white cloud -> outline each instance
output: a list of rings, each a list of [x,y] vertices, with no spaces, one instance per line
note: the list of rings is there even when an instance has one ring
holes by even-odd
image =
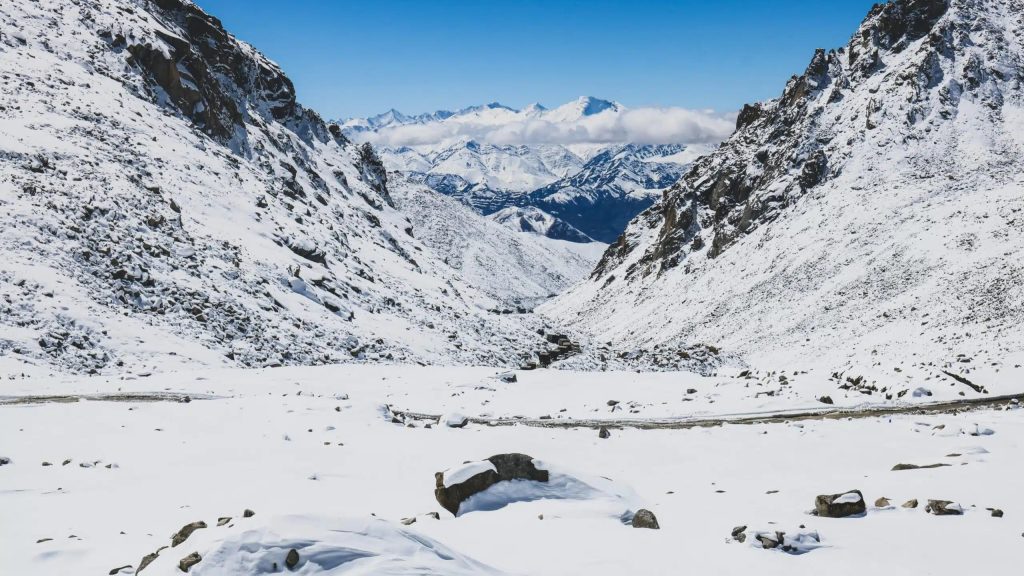
[[[735,115],[671,107],[659,108],[650,107],[602,113],[571,120],[554,120],[542,117],[525,117],[520,114],[511,114],[507,121],[479,120],[461,118],[438,122],[387,127],[375,133],[362,133],[356,137],[386,147],[432,145],[453,140],[470,138],[485,143],[501,145],[516,144],[583,144],[587,143],[690,144],[715,144],[728,137],[735,128]]]

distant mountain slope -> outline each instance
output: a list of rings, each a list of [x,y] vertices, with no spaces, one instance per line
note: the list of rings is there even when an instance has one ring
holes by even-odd
[[[217,21],[186,0],[7,0],[0,5],[0,74],[4,79],[0,107],[0,364],[12,360],[76,371],[146,372],[179,364],[273,365],[383,359],[500,365],[519,363],[521,350],[542,344],[530,319],[492,314],[500,296],[478,291],[420,240],[406,215],[394,207],[384,166],[371,148],[350,143],[340,131],[297,103],[291,83],[276,65],[226,32]]]
[[[484,218],[457,201],[415,184],[395,181],[391,187],[397,205],[416,225],[415,236],[448,265],[459,272],[464,280],[496,301],[495,308],[532,310],[534,305],[564,290],[590,273],[606,245],[579,238],[573,241],[522,232],[500,223]]]
[[[678,145],[643,146],[628,144],[607,148],[594,156],[577,172],[531,192],[528,196],[512,200],[518,204],[537,207],[579,229],[594,238],[606,242],[614,241],[632,218],[653,204],[663,189],[672,185],[681,177],[685,169],[705,148],[698,146],[691,149]]]
[[[589,281],[542,308],[555,318],[620,346],[675,346],[685,342],[709,342],[777,366],[788,361],[882,367],[890,371],[904,363],[936,363],[959,371],[1024,362],[1024,205],[1024,104],[1021,85],[1024,80],[1024,13],[1016,0],[901,0],[875,6],[844,49],[816,52],[805,73],[790,80],[780,98],[743,108],[734,135],[716,151],[700,159],[659,202],[636,218],[606,253]]]
[[[527,232],[550,238],[572,242],[581,243],[594,242],[591,238],[569,224],[533,206],[525,207],[509,207],[492,214],[487,218],[520,232]]]
[[[550,110],[535,104],[518,111],[496,103],[459,110],[409,116],[393,110],[371,118],[343,121],[341,130],[353,139],[380,142],[381,156],[388,169],[402,172],[407,178],[455,198],[486,215],[510,207],[535,207],[559,217],[594,239],[611,243],[621,232],[630,219],[655,201],[662,189],[672,185],[695,158],[708,150],[708,145],[639,145],[626,143],[588,142],[580,133],[614,124],[629,110],[619,103],[584,96],[574,101]],[[579,136],[583,140],[561,144],[530,141],[549,132],[569,131],[557,137],[570,140]],[[479,138],[527,142],[523,143],[489,142]],[[409,144],[389,146],[396,138]]]

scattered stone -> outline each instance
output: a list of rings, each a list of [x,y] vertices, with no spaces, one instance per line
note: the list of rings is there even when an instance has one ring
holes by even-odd
[[[615,400],[608,400],[606,404],[610,407],[613,407],[619,404],[619,401]]]
[[[929,500],[927,505],[925,511],[937,516],[948,515],[963,515],[963,510],[961,506],[955,502],[942,500]]]
[[[866,507],[862,493],[858,490],[853,490],[845,493],[830,495],[818,495],[815,501],[815,512],[819,517],[839,518],[857,515],[863,515],[866,511]]]
[[[195,530],[207,528],[207,524],[203,521],[197,521],[185,525],[177,532],[172,537],[172,547],[175,547],[188,539],[188,538]]]
[[[43,538],[36,541],[37,544],[46,542],[54,540],[51,538]]]
[[[921,465],[907,464],[901,463],[894,466],[891,470],[894,471],[900,471],[922,469],[930,469],[942,467],[947,467],[951,464],[944,463],[940,463],[925,465]]]
[[[193,566],[199,563],[202,559],[198,552],[194,552],[181,559],[178,566],[180,570],[187,573]]]
[[[112,569],[107,573],[111,576],[113,576],[123,571],[124,570],[129,569],[133,566],[129,564],[130,565],[126,565]]]
[[[833,399],[829,396],[826,395],[819,398],[818,401],[824,404],[833,405],[834,403]]]
[[[731,536],[732,538],[741,543],[745,542],[746,538],[745,532],[747,528],[746,524],[741,526],[737,526],[732,529]]]
[[[11,463],[11,459],[7,457],[0,457],[0,466],[7,465]]]
[[[230,522],[231,521],[231,517],[219,517],[217,523],[217,527],[223,526]]]
[[[51,463],[47,461],[43,461],[41,465],[45,467],[52,466],[52,464]]]
[[[635,528],[660,529],[657,519],[653,513],[646,509],[640,509],[632,516],[631,525]]]
[[[611,436],[610,432],[607,427],[601,426],[599,430],[599,438],[603,439],[607,439]]]
[[[876,500],[874,504],[876,507],[881,508],[889,507],[891,504],[890,500],[884,497],[881,497]]]
[[[286,567],[290,570],[294,569],[298,564],[300,560],[300,556],[297,550],[293,548],[294,549],[290,549],[286,556],[285,563]]]
[[[254,516],[255,512],[249,509],[245,509],[243,513],[243,517],[245,518],[249,518]]]
[[[991,516],[997,518],[1002,518],[1004,514],[1002,510],[1000,509],[992,509],[991,512]]]
[[[764,533],[759,533],[755,535],[755,539],[761,544],[763,549],[776,549],[784,538],[784,533],[780,532],[770,533],[766,532]]]
[[[507,383],[517,383],[517,375],[513,372],[506,372],[501,374],[496,377],[501,381]]]
[[[435,472],[435,497],[440,505],[454,515],[458,514],[459,507],[463,501],[499,482],[510,480],[528,480],[540,482],[548,482],[549,476],[548,471],[539,469],[534,465],[532,457],[522,454],[512,453],[492,456],[486,460],[494,467],[476,474],[466,480],[449,486],[445,485],[445,472]]]
[[[409,518],[404,518],[400,521],[401,523],[402,524],[407,526],[412,524],[416,522],[416,517],[407,517]]]
[[[917,508],[919,503],[917,499],[912,499],[907,501],[901,506],[904,508],[913,509]]]
[[[62,462],[62,466],[65,466],[69,464],[73,460],[69,459],[67,459]]]

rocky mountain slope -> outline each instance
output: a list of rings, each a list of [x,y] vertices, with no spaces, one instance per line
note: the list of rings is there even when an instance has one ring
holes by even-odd
[[[530,318],[494,314],[507,294],[481,292],[416,236],[417,224],[395,206],[385,169],[371,147],[352,144],[339,130],[296,102],[293,86],[279,68],[187,0],[13,0],[0,5],[0,249],[0,362],[92,372],[143,373],[185,364],[261,366],[383,359],[492,364],[517,364],[521,351],[544,344]],[[571,279],[569,271],[556,278],[545,263],[544,281],[534,292],[555,289]],[[553,254],[534,243],[531,254]]]
[[[394,110],[371,118],[347,120],[341,124],[343,133],[355,140],[376,142],[387,169],[401,171],[406,178],[458,199],[485,215],[510,207],[536,207],[555,216],[595,240],[613,242],[633,216],[651,205],[665,188],[677,181],[691,161],[707,150],[707,145],[645,145],[584,141],[573,143],[518,142],[533,137],[529,132],[549,133],[571,125],[612,124],[629,110],[619,103],[583,96],[577,100],[550,110],[536,104],[517,110],[495,103],[458,110],[410,116]],[[480,138],[498,139],[504,142],[485,141]]]
[[[671,346],[686,342],[708,342],[775,366],[789,362],[822,363],[841,368],[858,365],[897,374],[912,365],[952,365],[967,371],[1022,363],[1024,279],[1024,110],[1021,85],[1024,80],[1024,12],[1017,0],[900,0],[875,6],[845,48],[817,52],[804,73],[791,79],[779,99],[743,107],[735,134],[716,151],[702,158],[655,205],[637,217],[603,257],[590,280],[544,308],[547,313],[601,339],[631,346]]]

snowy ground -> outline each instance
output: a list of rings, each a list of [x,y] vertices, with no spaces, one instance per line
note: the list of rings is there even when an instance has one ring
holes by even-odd
[[[469,425],[462,429],[393,423],[390,409],[493,417],[650,418],[727,415],[815,407],[813,397],[758,397],[746,379],[681,374],[520,372],[516,383],[500,382],[494,369],[385,366],[326,367],[182,372],[132,379],[65,377],[7,379],[0,388],[0,457],[11,460],[0,468],[0,566],[9,574],[98,574],[131,563],[169,543],[172,534],[191,521],[208,523],[177,547],[165,549],[143,574],[178,574],[177,561],[195,551],[203,557],[192,574],[269,573],[291,547],[302,549],[301,574],[468,573],[565,574],[761,573],[1010,574],[1024,543],[1024,498],[1018,488],[1024,454],[1024,412],[1009,405],[957,414],[913,415],[651,430],[612,427],[610,439],[599,439],[596,429]],[[504,452],[524,452],[550,466],[563,480],[542,499],[452,517],[433,499],[434,473]],[[817,530],[824,546],[797,557],[729,540],[733,527],[744,525],[750,530]],[[809,516],[816,495],[861,489],[869,505],[864,518],[830,519]],[[25,395],[171,393],[189,394],[193,401],[100,401],[17,403]],[[655,512],[662,530],[638,530],[622,523],[619,516],[640,506]],[[937,517],[923,512],[928,499],[954,500],[965,508],[964,516]],[[837,404],[851,406],[878,398],[832,392]],[[890,471],[898,463],[951,465],[923,470]],[[1011,379],[990,386],[995,394],[1020,392]],[[871,507],[882,496],[892,499],[893,510]],[[916,510],[899,506],[913,497],[921,502]],[[994,519],[986,508],[1000,508],[1006,516]],[[908,405],[933,400],[910,397]],[[218,528],[218,517],[233,517]]]

